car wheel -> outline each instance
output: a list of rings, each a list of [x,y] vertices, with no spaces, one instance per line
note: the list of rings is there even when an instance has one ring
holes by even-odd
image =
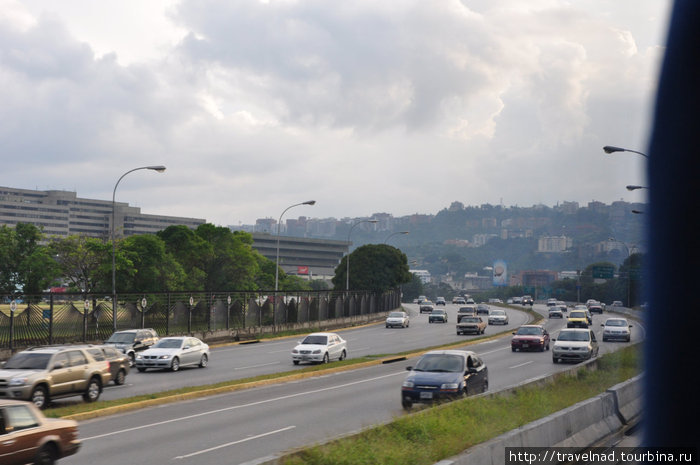
[[[57,452],[55,446],[52,444],[46,444],[39,449],[34,458],[33,465],[52,465],[56,463],[57,457]]]
[[[343,361],[346,357],[347,355],[345,350],[344,349],[341,353],[340,358],[339,356],[339,361]]]
[[[328,353],[325,353],[323,359],[322,363],[325,364],[329,363],[329,357]]]
[[[132,367],[134,366],[135,362],[135,354],[132,352],[128,354],[129,362],[129,366]]]
[[[489,384],[488,379],[486,379],[483,384],[483,388],[482,392],[486,392],[488,390]]]
[[[297,360],[293,360],[293,364],[295,365],[299,365],[299,361]]]
[[[120,369],[117,374],[113,382],[117,385],[123,385],[125,382],[126,374],[125,370],[121,369]]]
[[[83,399],[87,402],[91,403],[97,401],[99,398],[102,390],[102,386],[100,380],[96,377],[92,377],[89,382],[87,389],[83,395]]]
[[[512,352],[516,352],[516,348],[515,347],[511,347]]]
[[[200,368],[204,368],[207,367],[208,363],[208,356],[205,354],[203,354],[200,360],[199,365]]]
[[[559,358],[553,357],[553,359],[552,359],[554,364],[557,364],[559,360],[557,359]]]
[[[47,389],[43,386],[36,386],[32,392],[31,397],[31,401],[34,405],[40,409],[44,409],[48,406],[50,402],[50,398],[48,394]]]
[[[630,342],[631,339],[629,335],[626,339],[626,342]]]
[[[389,328],[389,325],[386,325],[386,328]]]
[[[171,363],[171,368],[170,366],[171,371],[175,372],[179,371],[180,367],[179,357],[174,357]]]
[[[145,372],[146,370],[146,368],[141,367],[137,367],[137,370],[140,372]]]
[[[412,405],[412,401],[411,400],[406,398],[402,398],[402,407],[407,410],[411,409]]]
[[[546,351],[545,350],[545,346],[546,348],[545,344],[543,344],[540,349],[539,351],[542,352]]]

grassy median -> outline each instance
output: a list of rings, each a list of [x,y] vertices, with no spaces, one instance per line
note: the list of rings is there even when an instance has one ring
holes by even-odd
[[[301,450],[282,459],[283,465],[423,465],[428,465],[458,454],[471,447],[514,429],[568,407],[576,403],[600,394],[610,387],[633,377],[641,372],[641,347],[636,345],[600,357],[597,370],[580,369],[572,374],[559,375],[551,384],[523,387],[507,394],[465,399],[422,410],[413,415],[402,416],[387,424],[366,430],[356,435]]]

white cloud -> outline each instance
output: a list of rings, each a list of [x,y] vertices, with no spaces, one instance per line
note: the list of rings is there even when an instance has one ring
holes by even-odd
[[[382,210],[397,215],[441,210],[456,199],[466,204],[497,203],[525,205],[543,202],[637,199],[623,189],[629,183],[644,184],[640,159],[604,156],[601,146],[611,144],[644,150],[658,66],[662,55],[667,6],[651,0],[577,2],[550,0],[524,3],[516,0],[423,2],[418,0],[339,2],[313,1],[91,1],[0,1],[0,144],[5,155],[5,185],[76,190],[81,197],[110,198],[117,177],[132,167],[163,163],[169,168],[163,175],[139,174],[120,186],[120,200],[139,204],[144,212],[199,217],[218,224],[250,223],[259,217],[275,217],[289,204],[314,198],[318,204],[300,215],[323,217],[359,216]]]

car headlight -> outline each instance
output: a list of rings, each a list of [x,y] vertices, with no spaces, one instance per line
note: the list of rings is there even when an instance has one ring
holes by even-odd
[[[320,354],[321,352],[321,350],[319,349],[315,350],[311,353],[316,354]]]
[[[138,353],[137,355],[136,353],[135,359],[139,360],[143,358],[142,354]]]
[[[21,386],[27,383],[27,378],[13,378],[9,381],[8,385],[11,386]]]
[[[407,388],[413,388],[414,386],[414,382],[409,380],[405,380],[402,384],[402,387]]]
[[[297,354],[300,352],[296,349],[293,349],[292,352],[292,354]]]
[[[457,383],[445,383],[441,385],[441,390],[456,390],[459,388],[459,384]]]
[[[162,355],[157,358],[159,359],[168,359],[172,357],[169,355]]]

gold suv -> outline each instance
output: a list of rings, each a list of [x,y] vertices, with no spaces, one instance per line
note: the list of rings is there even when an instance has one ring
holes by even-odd
[[[111,379],[109,362],[96,360],[84,347],[60,346],[31,348],[15,354],[0,367],[0,398],[30,401],[39,408],[46,408],[54,398],[82,395],[86,402],[93,402],[98,400],[103,388]]]

